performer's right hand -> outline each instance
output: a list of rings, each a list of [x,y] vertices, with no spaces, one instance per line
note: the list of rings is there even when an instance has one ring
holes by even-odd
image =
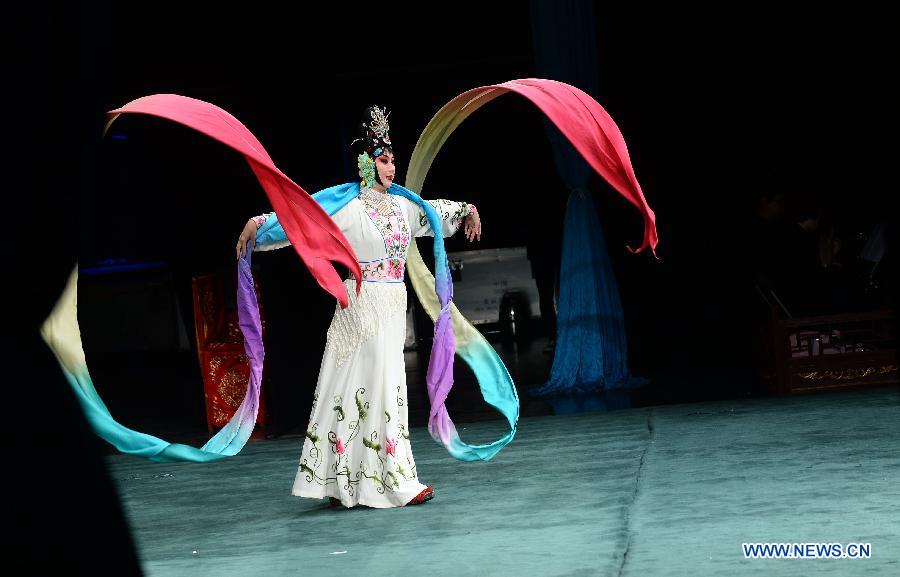
[[[236,260],[238,260],[244,256],[246,250],[247,242],[250,241],[250,250],[255,249],[257,230],[257,223],[252,219],[250,219],[245,226],[240,235],[236,248]]]

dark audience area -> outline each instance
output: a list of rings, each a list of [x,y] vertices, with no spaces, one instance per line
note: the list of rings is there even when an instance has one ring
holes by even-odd
[[[824,178],[791,176],[768,182],[754,181],[752,213],[750,217],[749,239],[753,280],[757,289],[772,297],[786,315],[794,317],[857,312],[889,307],[891,256],[886,247],[891,233],[883,206],[852,193],[833,190]]]

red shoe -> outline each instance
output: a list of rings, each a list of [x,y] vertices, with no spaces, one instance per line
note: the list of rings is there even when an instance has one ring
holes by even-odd
[[[429,486],[421,492],[415,497],[407,503],[407,506],[412,505],[418,505],[430,500],[434,497],[434,488]]]

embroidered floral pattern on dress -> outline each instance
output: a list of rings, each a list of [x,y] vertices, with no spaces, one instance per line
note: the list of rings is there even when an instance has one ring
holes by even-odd
[[[470,213],[476,211],[475,206],[469,203],[439,199],[428,201],[435,209],[442,221],[442,236],[446,238],[452,236],[459,228],[462,222],[462,219]],[[424,211],[420,207],[419,214],[418,232],[416,232],[416,236],[433,235]]]
[[[261,227],[272,213],[265,213],[262,215],[252,217],[252,219],[256,223],[257,229]]]
[[[390,492],[400,488],[400,480],[418,481],[416,467],[410,458],[409,437],[405,425],[398,423],[400,438],[392,435],[384,437],[384,446],[379,440],[378,430],[390,432],[391,415],[385,410],[383,422],[367,425],[369,403],[363,400],[367,390],[361,386],[355,393],[356,418],[347,424],[349,436],[345,439],[335,431],[329,431],[327,435],[330,451],[325,452],[321,438],[317,433],[318,423],[312,424],[306,435],[309,441],[304,444],[304,457],[298,467],[306,482],[326,486],[330,484],[338,485],[352,497],[356,494],[358,485],[364,481],[371,482],[378,493]],[[363,461],[350,463],[348,451],[350,445],[360,443],[374,454],[377,461],[374,469],[369,470]],[[335,411],[344,414],[344,398],[338,395],[334,399]],[[404,406],[404,401],[398,395],[397,402],[398,407]],[[360,434],[364,428],[371,431],[368,435]],[[404,467],[401,460],[405,460],[409,469]],[[358,468],[354,473],[350,467]]]
[[[398,201],[391,194],[379,192],[371,188],[362,188],[359,197],[368,216],[382,235],[385,245],[386,257],[380,260],[360,263],[364,280],[380,282],[401,282],[404,276],[405,264],[405,258],[411,235],[409,224]]]
[[[367,281],[378,282],[403,282],[405,261],[397,258],[387,258],[382,260],[360,263],[363,279]]]

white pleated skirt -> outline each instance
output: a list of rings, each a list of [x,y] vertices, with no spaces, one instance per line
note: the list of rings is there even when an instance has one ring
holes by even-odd
[[[337,307],[329,330],[315,393],[315,399],[292,492],[296,496],[321,499],[334,496],[346,507],[361,505],[378,508],[403,506],[427,487],[418,481],[415,463],[409,441],[406,376],[403,352],[406,335],[406,289],[403,283],[364,282],[358,298],[355,293],[355,281],[346,280],[350,304],[346,310]]]

